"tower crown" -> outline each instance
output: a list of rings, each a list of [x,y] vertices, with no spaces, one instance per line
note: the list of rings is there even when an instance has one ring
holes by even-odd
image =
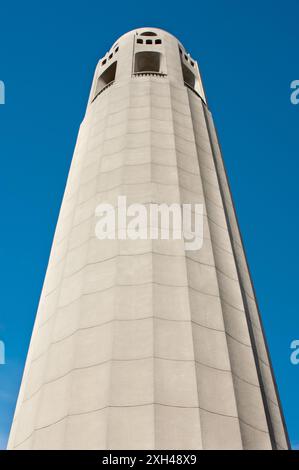
[[[98,97],[103,92],[112,85],[116,85],[129,80],[152,76],[186,86],[193,90],[196,93],[206,102],[200,74],[197,61],[193,59],[176,37],[162,29],[146,27],[130,31],[121,36],[112,46],[108,52],[99,60],[95,73],[90,97],[89,104],[93,103]]]

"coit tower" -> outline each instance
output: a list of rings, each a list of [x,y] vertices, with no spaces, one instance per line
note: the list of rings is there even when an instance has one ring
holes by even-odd
[[[216,133],[205,95],[197,62],[174,36],[161,29],[141,28],[122,35],[97,65],[85,116],[81,125],[68,178],[54,238],[9,440],[8,449],[287,449],[289,444],[252,284]],[[201,249],[187,250],[183,238],[109,236],[101,239],[95,234],[98,221],[97,206],[104,203],[116,208],[121,195],[127,204],[202,205],[203,234]],[[156,228],[163,228],[160,217]],[[145,230],[152,223],[147,219]]]

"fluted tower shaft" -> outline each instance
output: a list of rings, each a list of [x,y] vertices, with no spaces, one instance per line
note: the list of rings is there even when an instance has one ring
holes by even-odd
[[[160,29],[142,28],[123,35],[97,65],[85,117],[80,128],[55,234],[9,441],[9,449],[286,449],[288,443],[254,292],[248,269],[217,137],[205,96],[197,63],[174,36]],[[104,202],[116,207],[119,196],[126,196],[127,203],[204,204],[202,249],[186,251],[183,239],[98,239],[95,234],[97,205]]]

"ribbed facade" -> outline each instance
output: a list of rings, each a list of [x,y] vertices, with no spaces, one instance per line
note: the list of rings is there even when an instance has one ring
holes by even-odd
[[[212,117],[207,106],[197,64],[173,35],[155,28],[143,28],[123,35],[97,66],[85,117],[81,125],[58,221],[9,441],[9,449],[286,449],[288,444],[258,311]],[[127,203],[200,203],[204,204],[204,240],[201,250],[185,251],[183,240],[98,240],[95,235],[95,209],[100,202],[115,204],[119,195],[127,195]]]

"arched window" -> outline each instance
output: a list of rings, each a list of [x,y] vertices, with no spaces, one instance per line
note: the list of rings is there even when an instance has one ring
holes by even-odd
[[[192,71],[182,62],[182,66],[183,78],[185,84],[194,89],[195,89],[196,83],[196,78]]]
[[[109,84],[111,84],[115,79],[117,63],[115,60],[99,77],[97,83],[95,95],[96,96]]]
[[[143,36],[157,36],[157,34],[153,32],[149,31],[145,32],[144,32],[139,35]]]

